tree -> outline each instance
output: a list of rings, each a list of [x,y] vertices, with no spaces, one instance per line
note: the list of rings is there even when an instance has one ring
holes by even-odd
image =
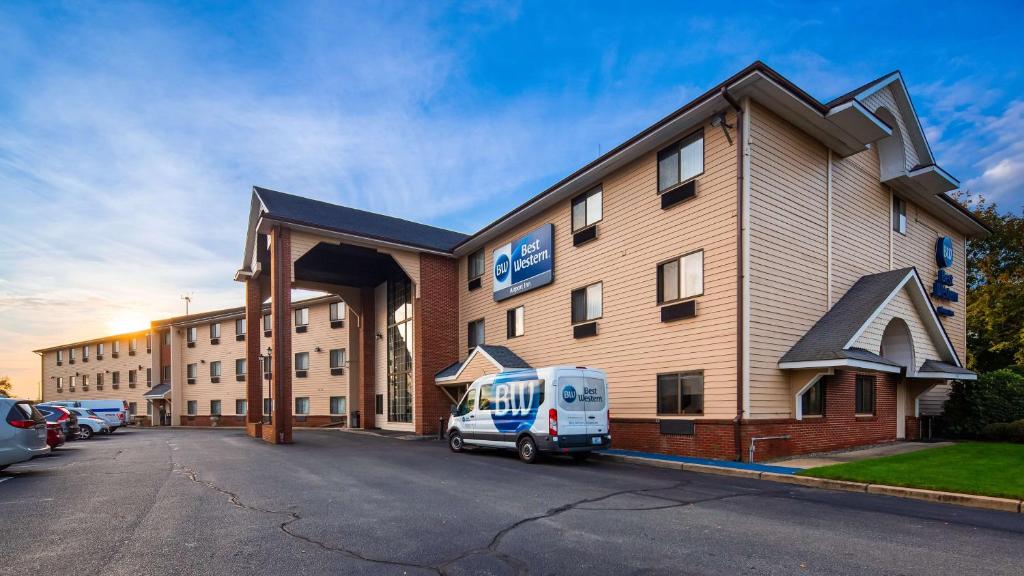
[[[12,392],[13,387],[13,383],[9,376],[2,376],[0,379],[0,397],[10,397]]]
[[[976,371],[983,372],[1024,364],[1024,214],[1001,213],[996,205],[979,196],[975,197],[968,192],[957,198],[993,231],[988,237],[969,240],[967,248],[967,265],[968,365]]]

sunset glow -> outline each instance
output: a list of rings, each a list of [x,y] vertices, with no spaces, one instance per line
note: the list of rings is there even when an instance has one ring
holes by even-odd
[[[106,325],[108,330],[111,335],[139,331],[149,328],[150,323],[150,319],[142,313],[129,313],[107,321]]]

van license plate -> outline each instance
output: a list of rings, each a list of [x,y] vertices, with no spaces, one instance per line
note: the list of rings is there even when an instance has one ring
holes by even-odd
[[[591,441],[593,445],[600,445],[602,442],[602,438],[598,437],[592,437]]]

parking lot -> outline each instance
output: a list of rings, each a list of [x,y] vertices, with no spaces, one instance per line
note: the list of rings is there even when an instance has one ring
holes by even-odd
[[[274,447],[248,438],[240,430],[130,429],[61,447],[54,455],[13,466],[0,475],[0,536],[5,554],[0,573],[155,574],[245,573],[250,574],[644,574],[1019,574],[1024,516],[860,494],[824,491],[757,481],[593,461],[582,465],[555,458],[529,467],[510,454],[491,452],[452,454],[442,442],[400,440],[343,431],[297,431],[295,445]]]

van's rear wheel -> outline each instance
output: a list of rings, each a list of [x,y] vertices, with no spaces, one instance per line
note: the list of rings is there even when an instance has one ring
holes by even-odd
[[[520,460],[525,463],[530,464],[536,462],[538,455],[538,451],[535,443],[532,437],[528,436],[523,436],[517,444],[517,449]]]
[[[586,451],[582,452],[574,452],[570,454],[572,459],[576,462],[579,463],[585,462],[590,456],[592,452]]]
[[[464,449],[464,444],[463,439],[461,433],[457,430],[452,430],[449,434],[448,443],[450,449],[454,452],[462,452]]]

